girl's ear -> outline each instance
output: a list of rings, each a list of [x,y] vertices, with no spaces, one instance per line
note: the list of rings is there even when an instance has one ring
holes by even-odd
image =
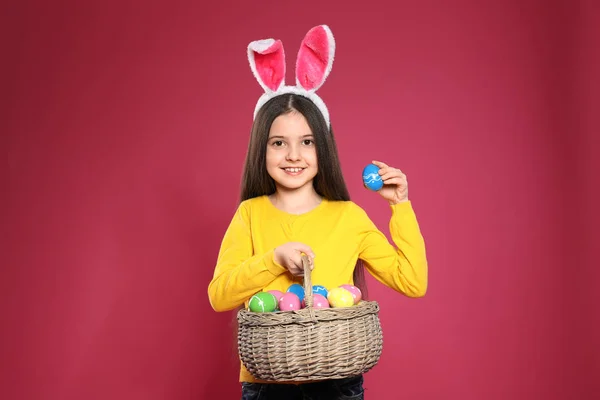
[[[282,42],[280,40],[268,39],[251,42],[248,47],[248,58],[253,73],[256,79],[266,92],[276,91],[283,86],[285,77],[285,56]]]
[[[327,25],[321,25],[313,28],[308,32],[302,42],[298,53],[296,65],[296,85],[308,91],[315,91],[323,85],[332,68],[335,50],[335,42],[331,31]]]

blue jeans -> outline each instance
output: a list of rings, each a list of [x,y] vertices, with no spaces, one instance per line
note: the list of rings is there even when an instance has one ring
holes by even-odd
[[[291,400],[364,400],[363,376],[359,375],[354,377],[299,384],[270,384],[242,382],[242,400],[268,400],[272,399]]]

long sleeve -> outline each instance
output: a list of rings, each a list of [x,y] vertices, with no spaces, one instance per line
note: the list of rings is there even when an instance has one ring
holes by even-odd
[[[417,219],[410,202],[405,202],[390,206],[392,213],[389,225],[391,237],[396,247],[392,246],[385,235],[377,229],[373,222],[366,217],[362,240],[359,253],[359,257],[365,261],[367,269],[377,280],[393,289],[410,297],[421,297],[426,294],[428,282],[428,267],[424,240],[421,234]]]
[[[216,265],[213,278],[208,287],[208,294],[211,305],[215,311],[226,311],[234,309],[241,305],[257,292],[261,290],[287,269],[274,262],[274,250],[270,250],[262,254],[254,254],[253,244],[250,227],[250,221],[248,212],[243,202],[238,208],[223,238]]]

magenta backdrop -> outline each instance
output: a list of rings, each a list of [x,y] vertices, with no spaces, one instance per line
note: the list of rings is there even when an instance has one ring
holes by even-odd
[[[299,43],[310,26],[329,24],[338,44],[333,71],[320,93],[330,108],[346,177],[352,196],[387,234],[389,211],[383,200],[361,187],[360,170],[374,157],[403,169],[409,177],[410,193],[429,249],[430,285],[426,298],[409,300],[369,279],[371,298],[379,300],[386,344],[380,364],[366,375],[367,399],[584,399],[599,391],[599,344],[597,231],[598,215],[593,195],[598,166],[598,41],[599,11],[598,2],[498,1],[372,1],[364,3],[314,1],[294,2],[184,2],[180,1],[46,2],[20,1],[3,7],[2,130],[3,175],[0,382],[1,399],[93,399],[130,400],[240,398],[229,313],[217,314],[211,310],[206,293],[222,235],[236,207],[241,169],[254,105],[261,92],[247,64],[246,47],[251,40],[275,36],[285,42],[290,83]]]

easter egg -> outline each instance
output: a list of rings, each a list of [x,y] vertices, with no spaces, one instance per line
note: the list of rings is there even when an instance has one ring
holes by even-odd
[[[251,297],[249,303],[249,307],[250,311],[262,313],[266,312],[270,312],[274,311],[277,307],[278,302],[276,298],[273,294],[266,292],[259,292]]]
[[[279,301],[279,310],[283,311],[287,311],[298,310],[301,308],[301,301],[295,293],[289,292],[285,292]]]
[[[304,298],[305,294],[303,286],[299,284],[295,283],[296,284],[292,284],[287,290],[287,292],[294,293],[300,300],[301,303]]]
[[[383,181],[379,173],[379,167],[373,164],[368,164],[363,170],[362,176],[363,182],[366,187],[371,190],[376,191],[380,190],[383,186]]]
[[[354,299],[354,304],[358,304],[362,298],[362,294],[361,290],[357,287],[353,285],[347,284],[346,284],[339,286],[349,291],[352,295]]]
[[[313,288],[313,294],[319,294],[326,298],[327,298],[328,292],[328,291],[324,286],[320,285],[314,285]]]
[[[277,301],[283,296],[283,292],[282,292],[278,290],[268,290],[267,292],[272,294],[276,297]]]
[[[331,307],[336,308],[346,307],[350,307],[354,305],[354,298],[351,293],[347,290],[340,287],[335,287],[337,288],[332,288],[329,292],[327,300],[328,300]]]
[[[330,308],[330,305],[327,299],[327,298],[320,294],[314,294],[313,297],[313,309],[321,309]]]

